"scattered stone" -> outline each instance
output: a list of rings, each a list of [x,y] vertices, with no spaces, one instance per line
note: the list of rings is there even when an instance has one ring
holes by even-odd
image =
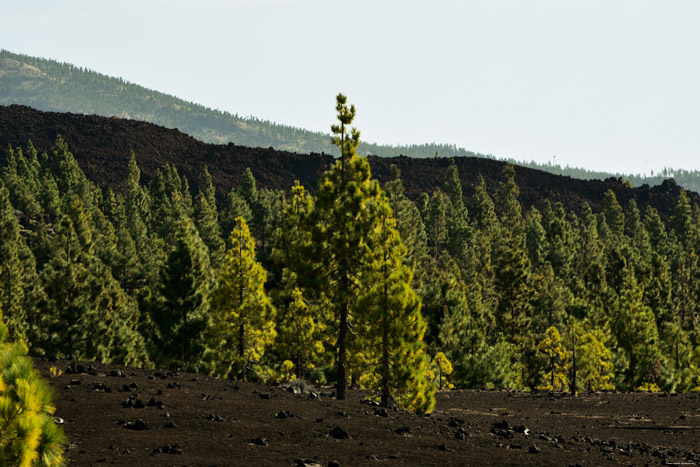
[[[207,420],[218,422],[224,422],[225,420],[224,418],[218,415],[212,413],[207,416]]]
[[[380,403],[376,401],[368,398],[361,400],[361,403],[366,404],[372,406],[379,407]]]
[[[528,450],[529,453],[533,454],[537,454],[541,452],[541,449],[536,445],[531,445]]]
[[[250,445],[251,444],[259,446],[264,446],[262,447],[268,446],[269,442],[268,438],[258,437],[258,438],[252,439],[248,441]]]
[[[464,440],[467,436],[468,438],[468,433],[464,428],[460,427],[455,433],[455,438],[459,440]]]
[[[138,385],[134,382],[133,382],[128,386],[132,389],[138,389]]]
[[[169,382],[166,387],[166,388],[171,389],[182,389],[182,388],[181,384],[174,382]]]
[[[509,430],[512,428],[507,420],[504,420],[500,422],[496,422],[493,426],[493,428],[505,430]]]
[[[305,459],[307,460],[299,459],[294,459],[294,464],[300,467],[321,467],[321,464],[313,460],[311,460]]]
[[[107,383],[97,382],[93,382],[92,385],[92,389],[95,391],[110,393],[112,392],[110,385]]]
[[[125,408],[129,408],[140,409],[145,408],[146,405],[143,402],[138,396],[137,394],[131,394],[128,399],[124,402],[122,403],[122,407]]]
[[[329,432],[328,436],[334,439],[348,439],[350,438],[348,433],[343,429],[339,427],[335,427]]]
[[[128,385],[124,384],[121,389],[122,392],[130,392],[131,390],[131,389]]]
[[[275,416],[276,418],[281,419],[291,418],[294,417],[294,413],[293,415],[290,411],[284,410],[280,410]]]
[[[271,395],[268,393],[261,393],[257,396],[261,399],[265,400],[269,400],[271,399]]]
[[[71,380],[70,383],[71,386],[81,385],[81,380]]]
[[[335,461],[329,461],[328,463],[328,467],[340,467],[340,466],[339,462]]]
[[[397,435],[410,436],[411,432],[410,428],[408,427],[401,427],[396,429],[394,431]]]
[[[172,421],[168,421],[164,426],[164,428],[175,428],[176,426],[174,422]]]
[[[201,396],[201,399],[204,400],[213,400],[213,396],[210,394],[203,393]]]
[[[126,377],[126,375],[123,371],[119,370],[111,370],[109,374],[110,377]]]
[[[183,453],[182,449],[176,444],[171,445],[167,445],[160,448],[156,448],[151,452],[150,456],[154,457],[156,455],[161,453],[164,454],[169,454],[178,455]]]
[[[441,444],[437,446],[437,449],[444,452],[453,452],[454,450],[450,448],[445,444]]]
[[[513,428],[513,429],[516,433],[520,433],[526,435],[526,436],[529,435],[530,430],[524,425],[520,425]]]
[[[345,418],[350,418],[348,414],[342,411],[338,411],[334,413],[337,416]]]
[[[147,424],[143,420],[139,419],[133,422],[126,422],[124,425],[125,428],[132,430],[136,430],[138,431],[147,429]]]
[[[389,414],[385,408],[379,408],[374,410],[374,414],[375,416],[388,417]]]
[[[461,418],[457,417],[450,417],[449,420],[449,426],[452,427],[456,427],[461,425],[465,423],[465,420]]]

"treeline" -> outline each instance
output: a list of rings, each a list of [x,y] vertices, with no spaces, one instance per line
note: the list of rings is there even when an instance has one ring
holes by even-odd
[[[148,121],[169,128],[176,128],[205,142],[219,144],[233,143],[251,147],[273,147],[280,150],[304,153],[325,153],[340,156],[340,151],[330,141],[327,135],[252,117],[245,117],[212,109],[137,85],[121,79],[100,74],[91,70],[65,63],[0,50],[0,105],[19,104],[31,106],[40,110],[92,114]],[[678,184],[692,191],[700,192],[700,171],[666,168],[659,174],[642,175],[601,172],[549,163],[525,162],[508,158],[509,162],[552,173],[583,179],[604,179],[612,177],[630,180],[633,186],[657,185],[667,178],[674,178]],[[436,157],[472,156],[495,159],[493,155],[478,154],[455,145],[432,143],[416,145],[383,145],[361,142],[357,150],[358,154],[388,157],[404,156],[421,158]]]
[[[588,207],[579,218],[556,203],[523,215],[513,166],[505,166],[505,180],[491,198],[482,179],[469,207],[464,205],[457,168],[452,164],[442,188],[422,195],[415,203],[404,196],[399,171],[382,188],[371,177],[367,160],[354,155],[360,136],[346,130],[354,112],[342,103],[339,112],[347,121],[333,129],[344,156],[322,178],[314,198],[297,184],[287,193],[258,189],[250,170],[221,206],[216,205],[211,179],[204,167],[196,194],[190,191],[188,181],[171,166],[162,167],[147,187],[142,186],[136,159],[132,157],[122,193],[103,192],[86,178],[60,138],[51,152],[39,155],[33,147],[9,149],[0,190],[0,286],[3,311],[13,339],[29,342],[32,355],[70,356],[97,361],[180,368],[233,377],[278,381],[300,376],[321,384],[337,382],[340,397],[345,383],[374,389],[382,400],[425,411],[432,407],[434,386],[569,390],[646,389],[681,391],[699,389],[700,347],[698,332],[700,297],[700,210],[682,192],[668,228],[652,207],[641,214],[633,201],[624,212],[611,191],[606,194],[603,213],[593,214]]]

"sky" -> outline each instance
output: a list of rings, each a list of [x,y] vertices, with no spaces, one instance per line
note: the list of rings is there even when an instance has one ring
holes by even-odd
[[[18,53],[59,60],[114,76],[209,107],[326,133],[335,119],[335,95],[341,91],[357,109],[356,124],[364,141],[388,144],[449,143],[483,154],[622,173],[649,173],[667,167],[700,170],[700,3],[696,0],[462,0],[352,0],[123,0],[110,2],[89,0],[3,0],[0,47]]]

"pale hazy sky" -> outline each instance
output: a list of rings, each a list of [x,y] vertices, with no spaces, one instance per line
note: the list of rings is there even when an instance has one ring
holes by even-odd
[[[608,171],[647,172],[665,167],[700,169],[700,0],[645,0],[472,0],[458,1],[436,0],[207,0],[34,1],[1,0],[0,48],[71,63],[218,109],[326,132],[335,119],[334,97],[342,91],[357,108],[356,124],[364,141],[395,144],[442,142],[501,157],[545,161]]]

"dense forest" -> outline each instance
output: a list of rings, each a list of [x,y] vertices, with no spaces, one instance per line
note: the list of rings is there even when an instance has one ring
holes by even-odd
[[[0,50],[0,105],[23,104],[42,110],[114,116],[152,122],[170,128],[176,128],[203,141],[218,144],[232,143],[252,147],[271,147],[286,151],[326,153],[338,156],[340,151],[331,143],[328,135],[279,124],[253,117],[245,117],[212,109],[136,85],[119,78],[111,77],[83,68],[50,60],[12,53],[6,50]],[[633,186],[657,185],[667,178],[674,178],[678,184],[689,190],[700,192],[700,172],[668,168],[659,173],[646,175],[630,174],[614,174],[549,163],[527,162],[505,159],[509,162],[544,171],[588,180],[614,177],[629,180]],[[495,158],[491,155],[477,154],[462,148],[447,144],[433,144],[389,146],[361,142],[357,154],[393,157],[403,155],[416,158],[467,156]]]
[[[559,391],[602,390],[700,390],[700,338],[698,331],[700,296],[700,210],[682,191],[667,225],[652,206],[641,213],[634,200],[623,208],[611,190],[605,194],[602,213],[596,214],[586,205],[579,216],[557,203],[523,213],[514,166],[504,166],[503,180],[491,196],[482,180],[467,207],[456,163],[450,165],[443,186],[412,200],[406,197],[398,168],[383,186],[373,179],[367,159],[356,155],[360,133],[350,128],[355,112],[339,94],[333,141],[343,156],[322,175],[313,197],[299,183],[284,191],[259,189],[250,169],[222,202],[217,202],[210,174],[204,165],[194,191],[175,167],[165,164],[145,186],[133,155],[121,193],[101,189],[87,179],[60,137],[51,151],[40,153],[32,146],[9,148],[0,179],[0,306],[12,340],[27,342],[31,355],[60,356],[114,363],[187,369],[227,377],[273,382],[302,377],[319,384],[337,383],[337,397],[342,398],[347,384],[372,390],[381,402],[424,411],[433,409],[435,389],[450,387],[539,389]]]

